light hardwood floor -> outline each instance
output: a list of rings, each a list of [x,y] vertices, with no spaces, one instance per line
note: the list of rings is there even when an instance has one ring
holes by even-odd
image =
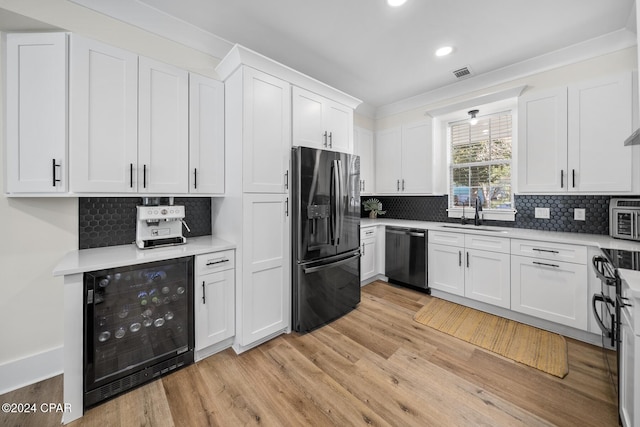
[[[363,425],[426,426],[617,426],[616,396],[607,378],[601,349],[568,338],[570,372],[563,380],[493,354],[413,321],[412,316],[430,297],[421,293],[380,282],[363,287],[362,301],[356,310],[326,326],[306,335],[293,334],[282,336],[240,355],[227,350],[91,409],[70,426],[225,426],[248,425],[284,426],[340,426]],[[62,380],[61,376],[0,396],[0,402],[62,402]],[[0,426],[59,426],[60,416],[39,414],[26,415],[0,414]]]

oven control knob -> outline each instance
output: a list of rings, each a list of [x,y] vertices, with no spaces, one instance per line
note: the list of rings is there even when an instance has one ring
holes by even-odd
[[[167,215],[168,212],[167,209],[162,209],[160,213],[163,215]]]

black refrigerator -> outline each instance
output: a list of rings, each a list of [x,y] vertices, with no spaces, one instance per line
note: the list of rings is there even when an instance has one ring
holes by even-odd
[[[293,147],[292,152],[292,250],[293,257],[292,322],[294,331],[307,332],[331,321],[351,311],[360,301],[360,229],[359,156],[304,147]]]

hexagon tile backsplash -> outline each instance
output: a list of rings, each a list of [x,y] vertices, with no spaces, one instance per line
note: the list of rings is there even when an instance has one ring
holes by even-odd
[[[484,221],[488,225],[554,231],[587,233],[605,235],[609,233],[609,201],[612,196],[572,195],[515,195],[514,203],[517,210],[515,222],[505,221]],[[381,201],[386,214],[381,218],[388,218],[443,222],[458,222],[459,219],[447,218],[448,196],[373,196]],[[550,219],[535,218],[535,207],[550,208]],[[573,219],[573,212],[574,208],[584,208],[586,212],[585,221],[577,221]],[[369,214],[362,209],[361,217],[365,217]]]
[[[136,207],[143,204],[141,197],[91,197],[79,199],[79,249],[111,246],[129,244],[135,241],[136,235],[136,218],[137,212]],[[212,235],[211,212],[211,198],[204,197],[194,198],[181,198],[175,197],[174,205],[185,205],[185,220],[192,232],[183,231],[185,237]]]

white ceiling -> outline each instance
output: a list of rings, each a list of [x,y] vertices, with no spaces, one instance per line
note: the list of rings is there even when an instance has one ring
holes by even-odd
[[[474,74],[468,80],[516,64],[537,57],[615,32],[636,33],[634,0],[408,0],[404,6],[391,8],[382,0],[69,0],[222,58],[235,42],[361,99],[371,107],[378,107],[454,84],[460,84],[451,72],[467,65]],[[448,57],[436,58],[433,51],[445,44],[454,46],[454,53]]]
[[[456,82],[451,71],[469,65],[474,75],[482,74],[624,28],[635,32],[634,0],[437,0],[408,0],[404,6],[397,8],[388,7],[385,0],[181,0],[138,0],[231,42],[241,44],[361,99],[375,108]],[[445,44],[454,46],[455,50],[449,57],[436,58],[433,51]]]

